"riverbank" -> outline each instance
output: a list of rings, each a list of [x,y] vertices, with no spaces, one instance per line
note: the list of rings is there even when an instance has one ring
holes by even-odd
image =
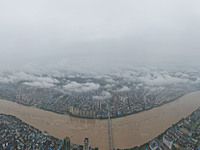
[[[163,141],[163,136],[166,135],[173,141],[173,148],[171,149],[179,149],[175,148],[175,147],[179,147],[181,149],[198,149],[199,145],[198,146],[199,141],[198,134],[199,134],[199,130],[197,130],[200,126],[200,106],[197,110],[193,111],[190,115],[185,118],[183,118],[174,124],[165,131],[150,141],[154,140],[158,140],[156,141],[159,142],[160,147],[165,145]],[[127,149],[125,150],[142,150],[149,149],[149,142],[147,142],[140,146],[138,146],[133,148]]]
[[[120,117],[124,117],[135,114],[150,110],[151,109],[162,106],[163,105],[170,103],[176,100],[181,97],[182,97],[187,94],[190,93],[197,91],[200,91],[198,90],[193,90],[195,91],[188,92],[181,95],[175,98],[168,101],[166,101],[160,104],[152,106],[152,107],[145,109],[137,111],[136,111],[126,114],[119,115],[114,117],[112,115],[111,119],[120,118]],[[47,111],[51,111],[55,113],[63,115],[67,115],[73,117],[85,119],[95,119],[104,120],[109,118],[106,117],[96,117],[82,116],[76,115],[69,113],[61,113],[50,109],[46,109],[43,107],[39,107],[36,105],[37,106],[28,105],[18,102],[17,101],[16,103],[26,106],[31,107],[35,107],[39,109],[41,109]],[[14,100],[5,99],[13,102],[16,102]],[[5,98],[0,98],[0,99],[4,99]]]
[[[135,114],[124,117],[112,119],[113,139],[114,148],[121,148],[121,149],[134,147],[135,146],[142,145],[163,132],[173,124],[180,120],[182,118],[187,116],[199,106],[200,106],[200,91],[196,91],[185,95],[182,97],[170,103],[145,111]],[[43,110],[33,107],[29,107],[5,100],[0,100],[0,113],[3,113],[13,115],[19,118],[25,122],[41,130],[46,131],[51,135],[61,139],[67,136],[71,137],[72,143],[82,144],[84,138],[88,137],[90,141],[91,147],[98,147],[102,150],[109,150],[108,124],[107,120],[87,119],[72,117],[67,115],[63,115],[48,111]]]

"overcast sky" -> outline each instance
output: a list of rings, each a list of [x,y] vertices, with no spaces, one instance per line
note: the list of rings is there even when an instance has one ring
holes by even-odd
[[[194,0],[125,0],[58,0],[1,0],[0,3],[0,68],[14,67],[17,68],[26,65],[31,64],[43,66],[50,64],[59,65],[64,67],[77,66],[81,63],[80,67],[94,66],[100,66],[106,68],[110,64],[114,65],[123,64],[134,65],[138,64],[147,65],[158,65],[162,64],[177,65],[187,65],[196,66],[200,65],[200,0]]]

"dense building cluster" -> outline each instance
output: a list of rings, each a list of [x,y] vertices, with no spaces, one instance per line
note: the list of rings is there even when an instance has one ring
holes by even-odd
[[[103,88],[93,91],[73,94],[69,93],[64,93],[51,88],[43,88],[27,86],[19,84],[1,84],[0,89],[1,89],[0,98],[11,100],[24,105],[33,106],[47,110],[53,111],[59,113],[66,114],[70,114],[74,116],[96,118],[106,118],[108,111],[108,107],[110,107],[111,117],[116,117],[138,112],[152,108],[174,100],[179,97],[191,91],[186,85],[182,88],[167,87],[162,91],[156,91],[152,93],[143,89],[138,90],[132,89],[129,91],[109,91],[111,96],[103,100],[101,99],[94,99],[92,95],[96,95],[100,93],[104,90]]]
[[[61,140],[47,134],[47,132],[41,131],[23,122],[19,119],[13,116],[2,114],[0,114],[0,150],[51,150],[65,150],[66,145],[65,140]],[[89,148],[84,150],[88,150],[94,150],[94,149],[90,148],[89,141],[87,143],[83,141],[83,146],[70,143],[67,150],[83,150],[85,145]],[[95,147],[95,150],[99,150],[96,148]]]
[[[200,108],[199,108],[189,116],[188,117],[183,119],[177,123],[178,124],[173,125],[173,127],[168,130],[167,129],[166,135],[173,141],[174,141],[173,145],[178,149],[184,148],[187,149],[195,149],[200,148]]]
[[[59,149],[59,148],[62,144],[62,140],[60,140],[51,136],[47,135],[47,133],[46,132],[42,132],[38,130],[31,126],[24,123],[20,120],[15,117],[7,115],[1,114],[0,115],[0,149],[10,150],[11,149],[39,149],[43,150],[52,149]]]
[[[14,75],[0,75],[0,98],[10,100],[24,105],[33,106],[47,110],[53,111],[58,113],[67,114],[80,117],[97,118],[106,118],[109,109],[112,117],[117,117],[142,111],[170,102],[187,93],[193,91],[200,89],[200,74],[198,73],[177,72],[153,71],[143,71],[123,70],[107,75],[103,74],[98,76],[97,75],[73,74],[63,74],[62,76],[54,75],[36,75],[25,73],[17,73]]]
[[[61,140],[47,134],[47,132],[41,131],[23,122],[19,119],[13,116],[2,114],[0,114],[0,150],[25,150],[23,149],[29,150],[98,150],[98,148],[94,149],[90,147],[88,138],[86,138],[88,142],[83,141],[83,146],[70,143],[70,141],[68,145],[68,149],[65,149],[66,147],[65,139]],[[87,146],[88,149],[83,148]],[[71,140],[68,137],[69,141]]]

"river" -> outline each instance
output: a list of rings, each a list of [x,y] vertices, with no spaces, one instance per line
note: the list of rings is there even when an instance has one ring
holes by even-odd
[[[164,131],[174,123],[178,121],[182,118],[187,116],[200,106],[200,91],[196,91],[185,95],[182,97],[168,104],[135,114],[120,118],[112,119],[112,126],[113,142],[114,148],[129,148],[140,145],[149,141]],[[89,137],[90,145],[93,147],[99,147],[100,150],[109,150],[108,122],[108,120],[85,119],[70,117],[72,116],[58,114],[53,112],[47,111],[33,107],[30,107],[18,104],[17,103],[5,100],[0,100],[0,113],[12,115],[17,117],[23,121],[43,131],[47,131],[49,134],[61,139],[67,136],[71,138],[72,143],[81,144],[82,146],[85,137]]]

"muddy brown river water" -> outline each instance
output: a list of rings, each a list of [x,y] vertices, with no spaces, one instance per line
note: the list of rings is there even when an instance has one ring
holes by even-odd
[[[157,107],[147,111],[145,111],[125,117],[120,118],[112,119],[112,124],[113,142],[114,148],[129,148],[140,145],[149,141],[164,131],[174,123],[178,121],[182,118],[187,116],[200,106],[200,91],[196,91],[185,95],[182,97],[172,102],[159,107]],[[0,113],[2,113],[16,116],[23,121],[43,131],[47,131],[49,134],[62,139],[67,136],[71,138],[72,143],[83,144],[83,138],[88,137],[90,141],[90,145],[93,147],[98,147],[102,150],[109,150],[108,122],[108,120],[82,119],[59,114],[53,112],[47,111],[33,107],[30,107],[18,104],[17,103],[5,100],[0,100]]]

